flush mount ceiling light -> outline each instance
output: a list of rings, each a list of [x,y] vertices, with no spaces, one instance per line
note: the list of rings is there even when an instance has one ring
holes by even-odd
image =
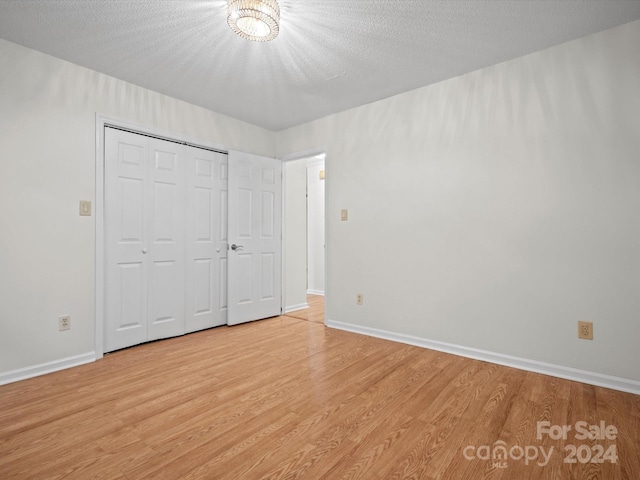
[[[278,35],[279,31],[280,12],[278,4],[276,0],[227,0],[228,10],[228,16],[227,20],[230,27],[236,34],[246,39],[256,41],[268,41],[273,39]]]

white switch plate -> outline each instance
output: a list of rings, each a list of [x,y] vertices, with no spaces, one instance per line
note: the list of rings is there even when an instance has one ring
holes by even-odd
[[[79,212],[80,216],[91,216],[91,201],[80,201],[80,203]]]
[[[341,212],[341,221],[347,221],[348,219],[348,209],[342,209]]]

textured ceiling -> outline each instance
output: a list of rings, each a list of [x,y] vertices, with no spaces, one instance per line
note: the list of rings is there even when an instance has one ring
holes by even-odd
[[[640,0],[281,0],[281,34],[270,43],[249,42],[235,35],[226,24],[226,0],[0,0],[0,37],[165,94],[275,131],[514,58],[640,18]]]

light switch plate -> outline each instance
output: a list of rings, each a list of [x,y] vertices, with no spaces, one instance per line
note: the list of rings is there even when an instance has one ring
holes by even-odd
[[[91,201],[80,201],[80,203],[79,212],[80,216],[91,216]]]
[[[342,209],[341,212],[341,221],[347,221],[348,219],[348,209]]]

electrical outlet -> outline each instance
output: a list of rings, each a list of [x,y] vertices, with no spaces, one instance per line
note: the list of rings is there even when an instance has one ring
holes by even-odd
[[[363,305],[363,294],[359,293],[358,295],[357,293],[356,301],[357,305]]]
[[[70,315],[59,316],[59,331],[61,331],[70,330],[71,326],[70,321],[71,323],[71,319]]]
[[[593,322],[579,321],[578,324],[578,338],[580,339],[593,340]]]

